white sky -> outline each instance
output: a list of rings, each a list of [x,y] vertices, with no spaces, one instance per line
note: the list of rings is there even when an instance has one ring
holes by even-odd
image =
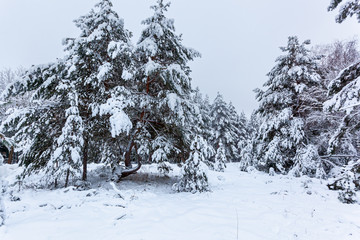
[[[311,39],[313,44],[329,43],[337,39],[350,39],[357,35],[360,26],[355,19],[348,20],[342,24],[336,24],[334,20],[335,13],[327,13],[327,7],[330,0],[188,0],[172,0],[172,5],[169,10],[167,16],[175,19],[175,26],[178,33],[183,33],[184,45],[194,48],[202,53],[202,57],[191,64],[192,70],[193,86],[199,86],[203,93],[208,94],[212,100],[218,91],[223,94],[227,101],[232,101],[237,109],[249,115],[257,106],[253,89],[260,87],[267,80],[266,75],[275,64],[275,59],[281,54],[279,47],[287,44],[287,37],[293,35],[299,36],[300,40]],[[0,0],[0,69],[7,67],[15,68],[21,65],[27,67],[32,65],[50,62],[63,55],[61,42],[63,38],[78,36],[78,31],[72,21],[80,16],[86,14],[98,0]],[[135,44],[142,28],[141,21],[152,14],[149,6],[153,4],[155,0],[113,0],[115,9],[125,21],[125,27],[133,32]]]

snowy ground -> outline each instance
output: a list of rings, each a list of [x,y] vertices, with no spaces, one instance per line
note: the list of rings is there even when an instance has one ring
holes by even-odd
[[[155,166],[144,166],[138,174],[132,176],[113,186],[109,182],[93,179],[93,190],[77,191],[71,187],[52,191],[24,189],[18,190],[9,188],[5,200],[7,217],[6,225],[0,228],[0,240],[32,239],[41,240],[85,239],[90,240],[112,239],[141,240],[170,240],[174,239],[189,240],[228,240],[232,239],[257,240],[275,239],[334,240],[360,239],[360,206],[342,204],[337,199],[337,193],[327,190],[325,183],[315,179],[303,178],[293,178],[285,176],[271,176],[261,173],[248,173],[240,172],[236,164],[230,164],[225,173],[209,172],[210,183],[212,192],[200,194],[182,193],[174,193],[170,188],[176,180],[175,176],[180,170],[174,165],[175,170],[170,177],[159,177]],[[8,182],[14,182],[17,169],[13,166],[6,166],[8,174],[7,178]],[[92,165],[92,170],[98,166]],[[14,201],[18,196],[20,201]]]

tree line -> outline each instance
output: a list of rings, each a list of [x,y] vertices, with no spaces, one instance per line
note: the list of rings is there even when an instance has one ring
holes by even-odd
[[[124,22],[113,9],[111,0],[101,0],[89,13],[74,21],[81,32],[77,38],[67,38],[64,42],[66,56],[52,63],[31,67],[1,93],[6,103],[0,106],[4,109],[17,109],[2,117],[0,132],[16,140],[20,163],[26,168],[23,177],[40,173],[43,177],[42,185],[57,187],[87,183],[87,163],[104,163],[112,170],[109,178],[116,181],[135,172],[145,163],[157,162],[160,173],[167,174],[171,169],[170,163],[182,164],[182,178],[174,186],[175,191],[205,191],[209,189],[204,167],[223,172],[228,162],[239,162],[241,171],[259,170],[264,172],[323,178],[335,178],[329,189],[340,190],[339,200],[350,203],[355,201],[355,193],[360,189],[358,152],[360,148],[360,140],[358,136],[360,56],[356,40],[338,41],[331,44],[311,47],[309,39],[302,42],[295,36],[290,36],[286,46],[280,48],[283,54],[276,59],[276,64],[267,75],[268,79],[262,89],[254,90],[259,106],[249,118],[237,113],[233,105],[225,102],[219,93],[211,104],[209,99],[191,85],[189,62],[200,56],[200,52],[182,45],[182,36],[176,33],[173,19],[168,19],[165,14],[171,4],[160,0],[152,7],[153,15],[143,21],[144,28],[136,45],[131,42],[131,32],[124,28]],[[340,7],[342,0],[330,2],[329,11],[340,8],[336,21],[340,23],[355,14],[359,18],[359,2],[347,1]]]

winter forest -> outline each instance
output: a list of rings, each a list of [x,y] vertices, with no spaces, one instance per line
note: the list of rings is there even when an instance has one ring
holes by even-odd
[[[183,45],[183,37],[175,28],[174,20],[166,16],[171,2],[157,0],[151,8],[153,14],[142,21],[142,31],[139,39],[133,42],[131,30],[125,28],[124,21],[113,8],[112,0],[100,0],[89,12],[73,21],[80,32],[79,36],[63,36],[64,57],[30,68],[2,69],[0,75],[0,239],[122,239],[360,239],[360,124],[360,53],[358,39],[343,40],[317,45],[296,36],[289,36],[280,47],[281,53],[268,73],[266,82],[254,90],[258,106],[250,116],[236,110],[232,102],[227,102],[220,92],[213,101],[199,87],[193,87],[190,63],[201,57],[201,52]],[[338,11],[335,21],[340,23],[354,16],[360,23],[360,4],[358,0],[331,0],[327,11]]]

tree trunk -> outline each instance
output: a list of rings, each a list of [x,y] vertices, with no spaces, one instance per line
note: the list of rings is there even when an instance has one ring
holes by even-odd
[[[87,180],[87,171],[88,155],[88,140],[86,139],[84,139],[84,143],[83,156],[83,171],[82,180],[85,181]]]
[[[70,172],[68,168],[67,171],[66,176],[65,187],[66,188],[67,188],[69,180],[69,176]]]
[[[12,164],[13,157],[14,153],[14,147],[12,146],[10,150],[8,161],[8,164]]]
[[[127,167],[131,167],[131,152],[134,145],[134,141],[132,140],[131,140],[128,145],[127,150],[125,156],[125,166]]]

